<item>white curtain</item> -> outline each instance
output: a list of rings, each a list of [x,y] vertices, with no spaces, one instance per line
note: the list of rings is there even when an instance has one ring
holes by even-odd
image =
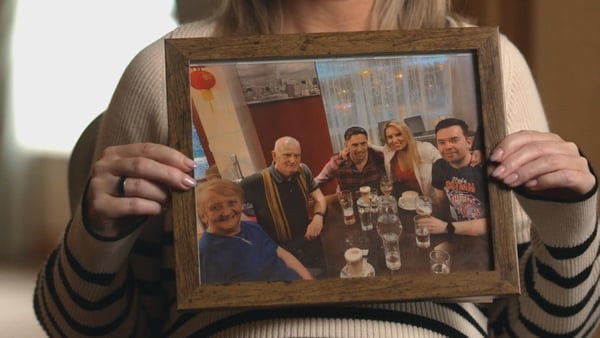
[[[456,54],[414,55],[383,58],[356,58],[356,59],[317,61],[316,66],[317,73],[334,151],[338,151],[344,146],[343,133],[350,126],[360,126],[368,130],[370,142],[381,145],[380,129],[386,121],[393,119],[400,120],[413,116],[420,116],[423,121],[425,129],[431,131],[440,119],[454,115],[454,110],[463,110],[475,116],[477,107],[474,76],[474,65],[471,53]]]

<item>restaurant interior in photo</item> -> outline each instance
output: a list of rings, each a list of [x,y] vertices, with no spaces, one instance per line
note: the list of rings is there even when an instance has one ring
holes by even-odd
[[[381,127],[389,120],[402,120],[410,126],[416,139],[434,142],[433,130],[440,119],[454,117],[464,119],[474,131],[478,125],[478,106],[474,64],[471,53],[451,53],[432,55],[404,56],[384,58],[363,57],[344,60],[293,60],[289,61],[192,65],[190,70],[194,133],[200,139],[194,146],[203,148],[196,160],[200,167],[216,166],[221,176],[232,179],[252,174],[271,164],[271,150],[276,139],[282,136],[292,136],[300,141],[302,149],[302,160],[316,175],[332,155],[343,149],[343,133],[348,127],[359,126],[367,129],[370,143],[382,145]],[[335,185],[332,183],[322,189],[326,195],[335,192]],[[197,172],[197,180],[204,177],[203,172]]]

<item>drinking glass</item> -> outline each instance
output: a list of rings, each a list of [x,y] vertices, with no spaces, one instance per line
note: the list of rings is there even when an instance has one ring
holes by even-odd
[[[388,196],[392,193],[393,189],[393,179],[388,176],[382,176],[380,180],[380,189],[383,194],[387,196]]]
[[[338,200],[342,209],[344,222],[347,226],[355,223],[354,209],[353,204],[353,195],[351,191],[341,191],[337,193]]]
[[[387,232],[382,234],[382,239],[385,257],[386,262],[386,266],[392,271],[400,269],[401,265],[401,261],[399,243],[399,237],[397,233],[391,232]]]
[[[370,210],[372,223],[373,223],[371,228],[368,230],[372,230],[375,225],[376,227],[377,220],[379,213],[379,207],[378,194],[377,189],[372,187],[371,189],[370,202],[371,206]]]
[[[430,235],[429,230],[426,226],[422,225],[419,225],[418,219],[422,218],[427,216],[425,216],[417,215],[413,217],[415,233],[415,239],[417,248],[421,248],[425,249],[430,247]]]
[[[380,210],[377,219],[377,226],[376,224],[377,232],[380,237],[384,234],[389,232],[393,232],[399,236],[402,234],[402,224],[400,221],[400,219],[396,213]]]
[[[445,274],[450,273],[450,254],[444,250],[438,249],[433,249],[429,255],[431,272],[435,274]]]
[[[373,189],[368,186],[363,186],[359,188],[360,196],[357,200],[357,207],[362,230],[368,231],[373,229],[373,224],[376,219],[377,218],[373,218],[372,209],[372,199],[377,197],[372,194]]]
[[[431,197],[422,195],[419,195],[416,201],[416,212],[418,215],[425,216],[431,216],[432,212],[432,201]]]

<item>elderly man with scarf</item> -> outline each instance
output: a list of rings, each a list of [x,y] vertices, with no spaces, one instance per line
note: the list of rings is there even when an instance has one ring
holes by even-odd
[[[299,141],[292,137],[284,136],[276,141],[272,152],[273,164],[259,172],[245,178],[241,183],[248,206],[246,213],[255,215],[258,222],[277,244],[289,251],[301,261],[316,277],[325,271],[323,252],[319,238],[323,225],[323,219],[326,208],[326,201],[309,168],[301,162],[301,149]],[[314,206],[309,208],[309,198],[314,202]]]

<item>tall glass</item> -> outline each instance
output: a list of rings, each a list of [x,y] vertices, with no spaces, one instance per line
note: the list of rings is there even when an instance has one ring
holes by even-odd
[[[384,251],[386,266],[392,271],[400,269],[401,265],[401,261],[399,243],[399,235],[393,232],[382,233],[382,239]]]
[[[373,229],[373,222],[377,219],[372,217],[372,198],[373,200],[372,189],[368,186],[363,186],[359,188],[360,196],[357,200],[357,207],[362,231],[368,231]]]
[[[415,234],[416,247],[426,249],[430,247],[430,236],[429,229],[424,225],[419,223],[419,219],[423,218],[428,216],[415,215],[413,218]]]
[[[365,201],[361,199],[357,199],[357,207],[362,231],[368,231],[373,229],[373,221],[371,213],[371,205],[370,200]]]
[[[371,188],[371,197],[370,201],[371,205],[370,211],[371,213],[371,218],[373,223],[373,227],[371,227],[371,230],[376,226],[377,220],[379,213],[379,205],[377,189],[375,188]]]
[[[419,195],[416,201],[416,213],[421,216],[431,216],[432,212],[432,201],[431,197],[422,195]]]
[[[402,226],[399,218],[397,215],[388,213],[380,213],[380,214],[377,220],[377,230],[380,237],[382,234],[392,232],[401,235],[402,231]]]
[[[381,196],[378,198],[379,204],[379,213],[377,219],[377,230],[380,236],[385,233],[390,232],[396,233],[399,237],[402,232],[402,225],[398,216],[397,212],[397,208],[393,196]]]
[[[351,191],[341,191],[337,193],[338,200],[342,209],[344,222],[346,225],[350,225],[356,222],[354,214],[353,199],[353,195]]]

